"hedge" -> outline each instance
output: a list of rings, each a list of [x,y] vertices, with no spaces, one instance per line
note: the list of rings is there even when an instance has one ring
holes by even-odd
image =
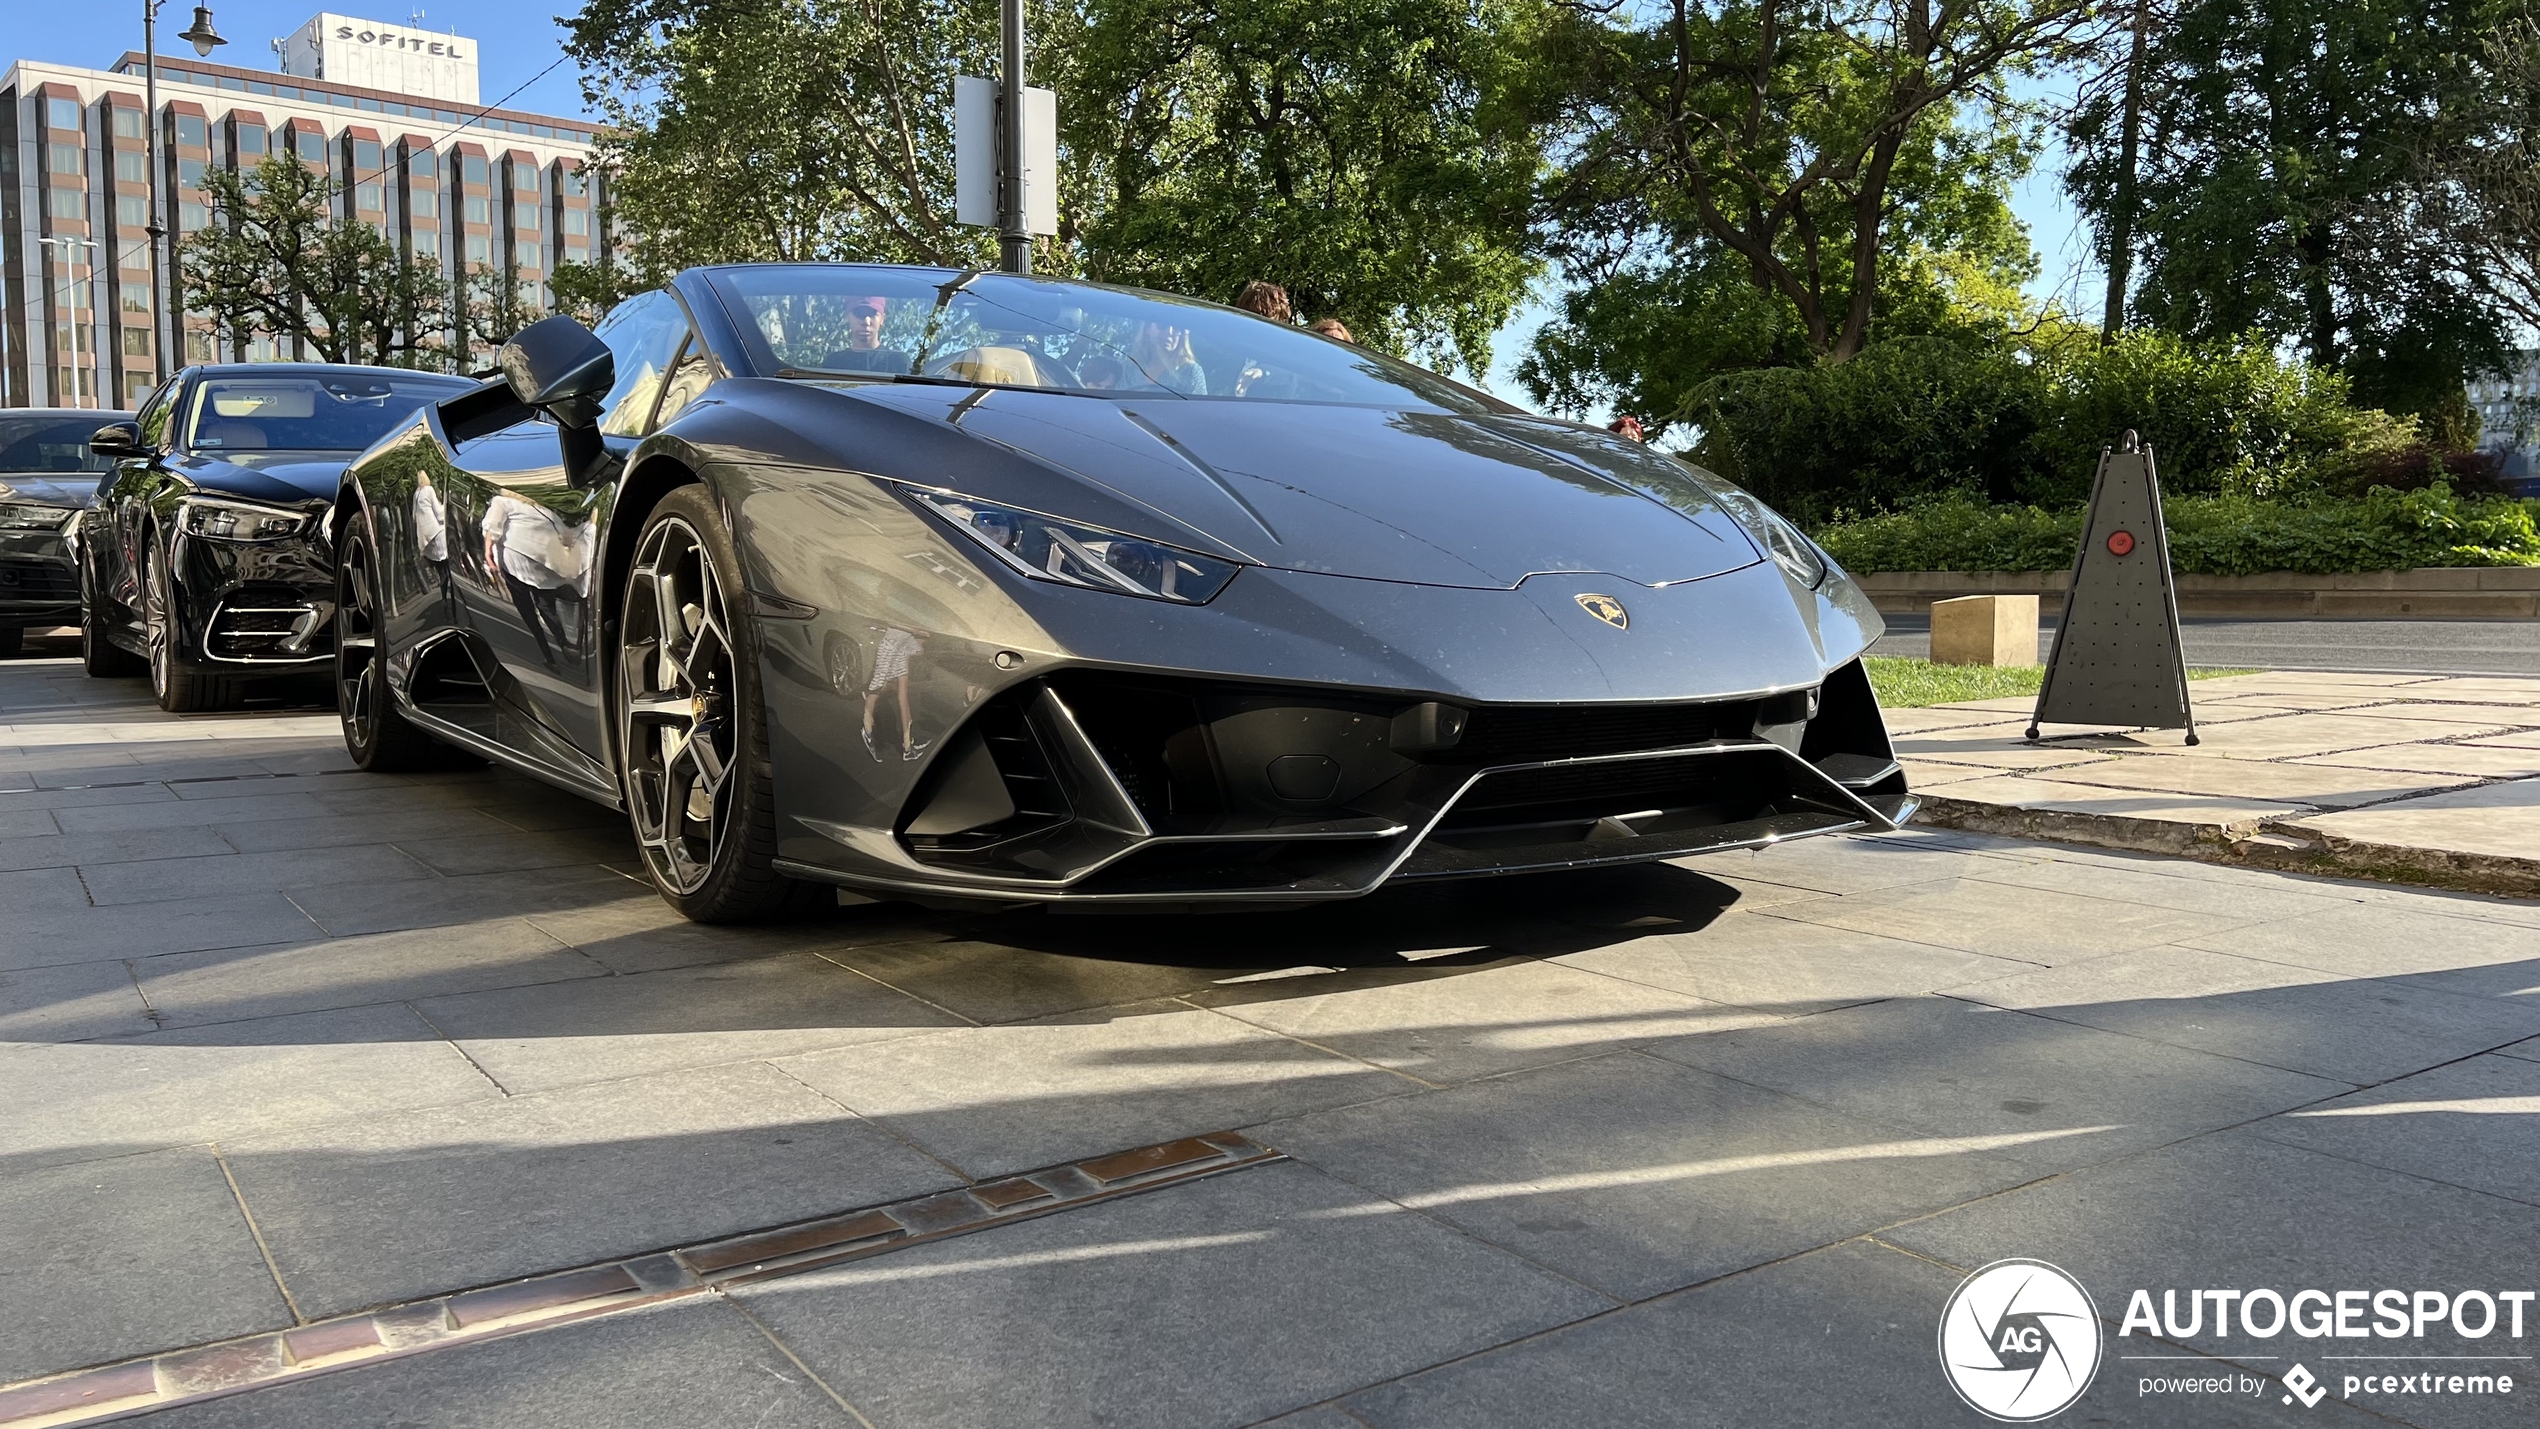
[[[2182,573],[2228,575],[2282,572],[2329,574],[2437,567],[2540,565],[2540,503],[2504,497],[2464,498],[2440,484],[2417,490],[2372,489],[2359,499],[2281,502],[2240,495],[2164,499],[2174,568]],[[1902,512],[1822,524],[1811,532],[1830,555],[1848,569],[1859,573],[1926,570],[2032,572],[2070,569],[2080,538],[2084,508],[1984,503],[1962,494],[1927,500]]]

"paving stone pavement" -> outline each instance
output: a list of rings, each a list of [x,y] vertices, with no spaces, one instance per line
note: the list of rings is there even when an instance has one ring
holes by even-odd
[[[2391,876],[2493,892],[2540,895],[2540,678],[2271,671],[2190,682],[2199,743],[2188,745],[2184,731],[2117,731],[2048,725],[2037,742],[2025,737],[2033,699],[2020,696],[1893,712],[1897,750],[1934,823],[1996,833],[2035,834],[2124,848],[2253,861],[2320,872]]]
[[[369,778],[346,769],[331,713],[301,706],[178,719],[58,658],[0,663],[0,1324],[4,1384],[926,1194],[1190,1134],[1238,1128],[1288,1159],[848,1263],[148,1414],[151,1424],[1077,1426],[1489,1429],[1493,1426],[1975,1424],[1933,1354],[1941,1306],[1968,1271],[2010,1256],[2064,1265],[2096,1298],[2109,1359],[2074,1414],[2113,1424],[2527,1424],[2529,1397],[2345,1396],[2339,1354],[2529,1353],[2540,1334],[2354,1340],[2117,1333],[2133,1288],[2540,1289],[2540,904],[1932,829],[1627,870],[1422,890],[1271,918],[959,916],[873,903],[748,930],[683,925],[637,879],[614,816],[505,773]],[[2432,721],[2379,685],[2358,715],[2311,691],[2253,685],[2245,727],[2300,720]],[[2366,794],[2460,781],[2290,757],[2251,761]],[[2438,713],[2461,746],[2511,751],[2488,681]],[[2141,1387],[2180,1369],[2253,1374],[2268,1393],[2178,1400]],[[2275,1393],[2294,1357],[2328,1380],[2332,1397],[2308,1411]],[[2085,773],[2188,757],[2085,751]],[[1990,734],[1943,743],[1934,764],[1986,755]],[[1945,737],[1949,713],[1899,721]]]

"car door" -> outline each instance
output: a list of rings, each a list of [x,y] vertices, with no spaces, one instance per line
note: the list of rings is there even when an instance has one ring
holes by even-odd
[[[557,428],[541,418],[457,444],[444,505],[454,582],[469,630],[505,676],[504,707],[531,723],[500,737],[525,749],[553,736],[596,765],[605,761],[599,612],[592,598],[610,483],[604,479],[579,487],[567,478]],[[669,373],[690,332],[685,312],[667,291],[655,291],[620,304],[596,330],[615,355],[615,382],[602,407],[599,425],[605,444],[622,460],[648,428]]]

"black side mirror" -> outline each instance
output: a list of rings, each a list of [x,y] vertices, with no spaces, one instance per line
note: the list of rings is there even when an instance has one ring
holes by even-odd
[[[592,332],[570,317],[558,315],[534,323],[513,336],[501,349],[497,366],[521,403],[550,414],[566,429],[594,427],[599,419],[601,404],[615,381],[613,354]]]
[[[90,438],[89,449],[92,454],[103,457],[116,458],[134,456],[142,451],[139,428],[136,422],[123,421],[109,424],[98,429]]]

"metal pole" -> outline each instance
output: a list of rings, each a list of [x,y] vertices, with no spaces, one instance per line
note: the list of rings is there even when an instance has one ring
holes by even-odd
[[[1031,270],[1030,237],[1027,224],[1024,193],[1025,135],[1025,26],[1023,0],[1003,0],[1003,44],[999,200],[1002,269],[1008,273],[1029,274]]]
[[[159,136],[161,119],[156,97],[155,18],[163,0],[145,0],[145,63],[148,217],[145,232],[149,237],[152,281],[151,313],[154,386],[164,385],[168,374],[166,337],[171,324],[161,310],[168,304],[161,262],[162,240],[166,232],[161,217]]]

